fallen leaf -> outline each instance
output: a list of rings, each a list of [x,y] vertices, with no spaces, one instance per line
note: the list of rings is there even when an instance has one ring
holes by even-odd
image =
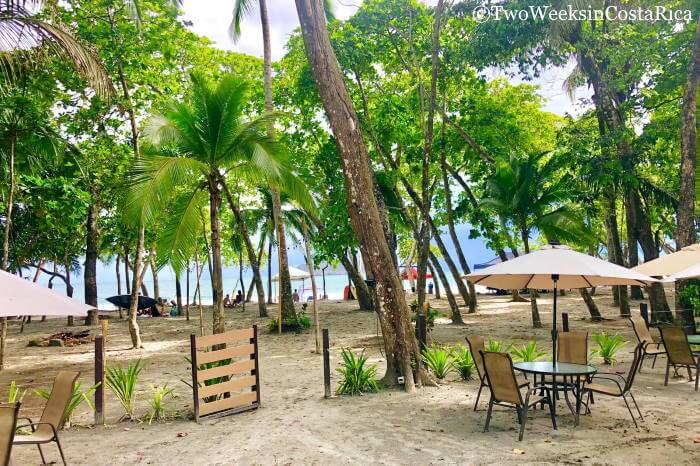
[[[520,455],[525,454],[525,451],[517,448],[514,448],[513,451],[514,454],[516,454]]]
[[[177,437],[186,437],[188,434],[185,432],[178,432],[177,435]]]

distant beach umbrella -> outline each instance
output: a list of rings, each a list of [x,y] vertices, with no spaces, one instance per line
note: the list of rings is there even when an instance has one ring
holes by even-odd
[[[692,278],[696,276],[693,271],[689,269],[695,266],[700,266],[700,244],[693,244],[673,253],[665,255],[637,266],[632,269],[637,272],[651,276],[676,276],[676,279],[687,278]]]
[[[552,335],[554,361],[556,361],[557,315],[557,289],[575,289],[609,285],[630,285],[645,286],[658,281],[646,275],[571,249],[566,245],[552,244],[542,248],[501,263],[483,269],[465,276],[471,283],[504,289],[521,289],[525,288],[553,290],[553,312]]]
[[[116,295],[105,299],[111,303],[120,308],[126,309],[130,307],[131,299],[131,295]],[[153,298],[145,296],[138,296],[138,302],[137,309],[141,310],[149,308],[157,304],[157,301]]]

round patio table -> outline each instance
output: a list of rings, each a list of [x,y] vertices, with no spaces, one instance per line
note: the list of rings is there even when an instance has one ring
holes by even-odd
[[[700,334],[696,334],[692,335],[687,335],[688,343],[692,345],[700,345]]]
[[[561,377],[563,383],[560,385],[564,390],[566,402],[574,416],[574,426],[578,425],[580,411],[582,399],[582,381],[598,372],[594,366],[559,362],[555,363],[551,362],[536,361],[534,362],[518,362],[513,364],[514,369],[526,373],[535,375],[535,382],[537,385],[537,376],[541,377],[541,384],[545,384],[545,376],[552,376],[552,397],[554,397],[558,391],[559,383],[556,378]],[[571,405],[568,398],[567,384],[565,379],[569,377],[574,381],[572,386],[576,401],[575,409]],[[552,406],[553,414],[556,415],[556,407],[555,400],[552,398]]]

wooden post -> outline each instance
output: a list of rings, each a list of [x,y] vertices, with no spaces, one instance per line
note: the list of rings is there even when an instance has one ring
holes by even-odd
[[[331,398],[330,368],[329,351],[329,333],[328,329],[322,329],[323,351],[324,377],[324,398]]]
[[[569,332],[569,317],[568,313],[562,313],[562,324],[563,332]]]
[[[640,302],[640,312],[641,316],[644,320],[647,326],[648,328],[649,326],[648,304],[642,302],[641,304]]]
[[[95,385],[97,385],[94,395],[94,404],[95,408],[94,413],[94,421],[95,425],[104,425],[104,360],[105,353],[104,348],[104,341],[103,336],[95,336],[95,366],[94,375]]]
[[[199,398],[198,391],[197,372],[198,366],[197,361],[197,357],[196,338],[195,334],[190,334],[191,356],[191,369],[192,377],[193,399],[193,408],[194,412],[195,422],[199,423]]]
[[[255,362],[255,367],[254,371],[255,379],[255,386],[251,389],[256,392],[257,398],[257,403],[259,408],[260,404],[260,393],[259,370],[258,347],[258,334],[257,325],[253,325],[253,337],[249,342],[254,345],[254,354],[250,356]]]
[[[105,345],[108,341],[108,333],[109,321],[105,319],[101,319],[103,320],[100,320],[101,332]]]

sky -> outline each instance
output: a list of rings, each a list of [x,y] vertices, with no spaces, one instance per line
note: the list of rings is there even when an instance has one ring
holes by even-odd
[[[185,0],[183,6],[184,18],[192,23],[191,30],[212,40],[217,47],[262,57],[263,51],[259,12],[256,0],[252,0],[255,8],[244,20],[241,27],[242,35],[235,44],[229,36],[228,31],[231,20],[234,0]],[[550,69],[533,83],[540,85],[540,92],[547,100],[544,109],[560,115],[568,113],[576,115],[581,114],[581,106],[577,100],[591,95],[586,89],[578,89],[575,101],[571,101],[562,86],[572,67]],[[272,48],[273,60],[278,60],[284,55],[286,41],[299,24],[294,0],[268,0],[268,10],[271,26]],[[363,0],[333,0],[333,12],[338,19],[348,19],[356,10]],[[503,74],[498,70],[491,70],[488,76],[493,77]],[[432,4],[437,2],[428,0],[423,3]],[[520,82],[511,78],[514,83]]]

